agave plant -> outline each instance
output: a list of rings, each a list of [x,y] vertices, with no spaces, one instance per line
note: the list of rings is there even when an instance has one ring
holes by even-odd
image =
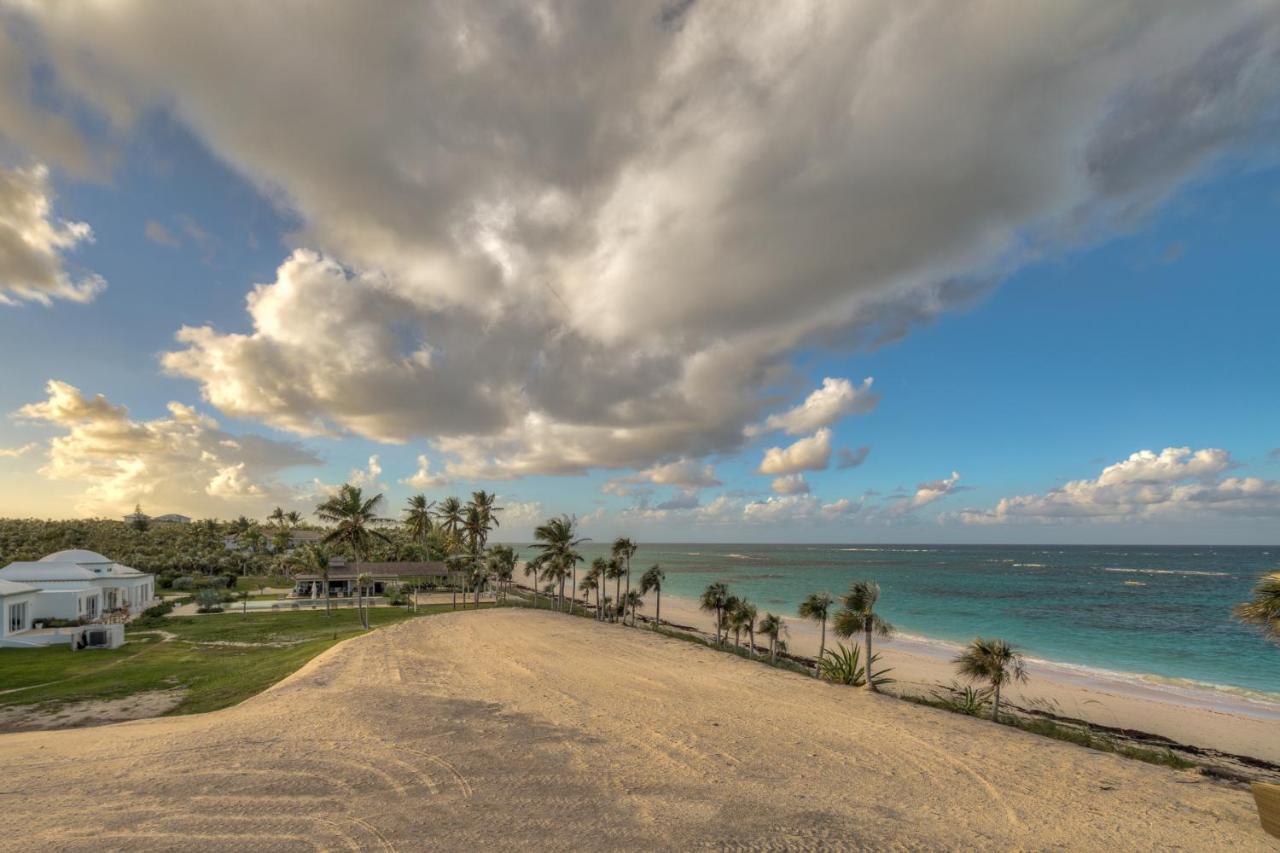
[[[836,649],[826,649],[817,662],[818,677],[833,683],[854,686],[863,686],[867,684],[867,668],[862,663],[861,649],[857,645],[847,646],[838,643]],[[881,658],[878,653],[874,653],[869,660],[871,683],[875,688],[893,683],[894,679],[887,677],[892,668],[875,669]]]
[[[933,697],[942,705],[949,710],[971,716],[981,716],[990,704],[993,691],[989,688],[978,688],[968,685],[962,685],[954,681],[949,684],[941,687],[932,692]]]

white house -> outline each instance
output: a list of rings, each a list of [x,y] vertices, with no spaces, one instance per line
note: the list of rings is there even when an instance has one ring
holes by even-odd
[[[39,590],[26,584],[0,579],[0,645],[9,636],[25,632],[31,629]]]
[[[154,576],[120,564],[100,554],[84,550],[68,550],[55,553],[33,562],[14,562],[0,570],[0,580],[34,589],[36,593],[34,600],[30,601],[31,619],[95,620],[107,614],[136,615],[155,602]]]

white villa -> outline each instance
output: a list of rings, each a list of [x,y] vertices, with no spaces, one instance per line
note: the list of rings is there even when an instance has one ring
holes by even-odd
[[[155,602],[154,576],[120,564],[100,554],[84,550],[67,550],[55,553],[33,562],[14,562],[0,570],[0,646],[23,633],[21,645],[39,644],[33,632],[37,624],[50,620],[58,620],[96,622],[109,617],[124,618],[135,615]],[[49,642],[70,642],[70,635],[58,635],[61,639]]]

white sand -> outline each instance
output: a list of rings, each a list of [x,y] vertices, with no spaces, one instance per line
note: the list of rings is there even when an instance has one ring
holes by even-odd
[[[972,719],[828,684],[648,632],[526,609],[444,614],[398,624],[339,645],[269,691],[223,712],[78,730],[0,735],[0,811],[13,831],[0,835],[4,850],[336,849],[849,849],[882,848],[1273,850],[1259,826],[1248,793],[1195,776],[1059,743]]]
[[[1029,684],[1005,691],[1010,700],[1024,706],[1046,702],[1055,713],[1104,725],[1137,730],[1167,737],[1177,742],[1280,763],[1280,705],[1256,702],[1221,693],[1158,684],[1137,679],[1126,680],[1045,663],[1031,663]],[[957,679],[951,660],[956,650],[946,645],[899,639],[886,641],[874,638],[872,647],[882,654],[881,666],[892,667],[896,691],[926,694],[937,686]],[[699,610],[696,602],[672,596],[663,596],[661,617],[711,633],[715,619]],[[819,648],[819,626],[791,614],[779,614],[787,620],[789,648],[799,655],[816,656]],[[827,645],[840,641],[828,631]]]

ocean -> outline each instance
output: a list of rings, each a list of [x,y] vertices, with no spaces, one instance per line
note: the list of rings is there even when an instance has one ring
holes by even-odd
[[[798,603],[811,592],[826,591],[838,596],[856,579],[874,579],[882,589],[879,611],[902,635],[960,644],[978,635],[1001,637],[1021,647],[1029,657],[1159,682],[1224,690],[1237,695],[1280,702],[1280,647],[1231,617],[1232,606],[1246,599],[1261,574],[1280,570],[1280,548],[1252,547],[649,544],[642,542],[632,564],[633,584],[647,567],[658,562],[666,572],[665,593],[695,600],[708,583],[720,581],[761,608],[795,619]],[[582,550],[588,559],[607,554],[608,543],[587,543]],[[533,556],[531,547],[520,547],[521,557]]]

